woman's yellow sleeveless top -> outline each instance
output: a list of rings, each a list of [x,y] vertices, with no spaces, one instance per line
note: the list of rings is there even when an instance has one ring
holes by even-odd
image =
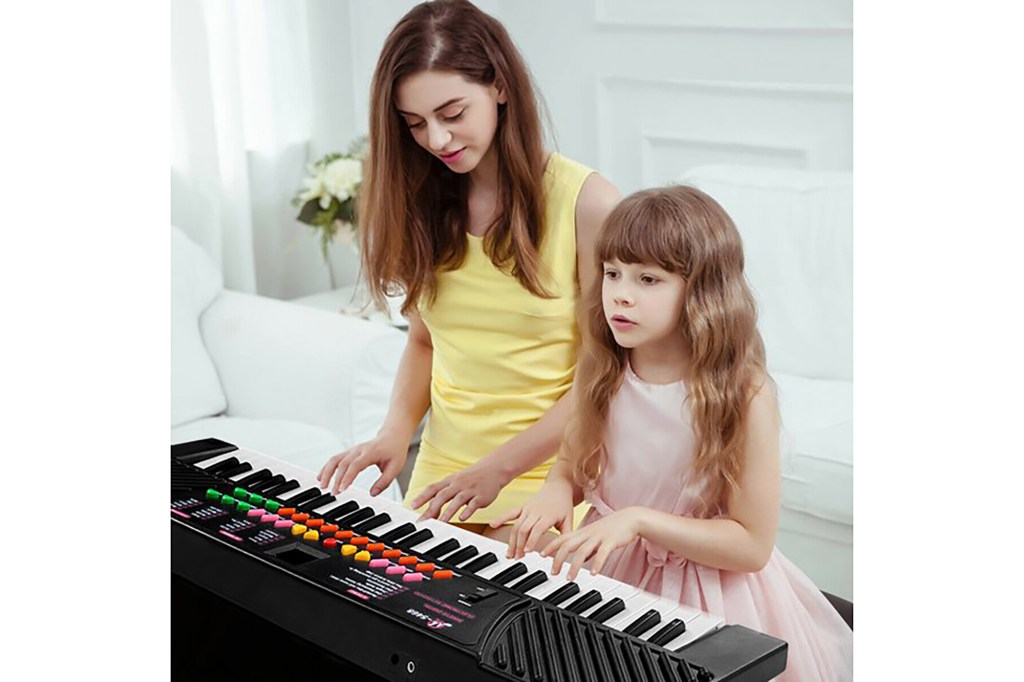
[[[494,266],[483,248],[483,238],[467,234],[468,253],[459,269],[438,272],[436,300],[418,310],[432,340],[431,406],[406,497],[407,505],[427,486],[482,459],[543,416],[569,390],[574,376],[579,336],[574,312],[578,296],[575,215],[577,198],[584,181],[594,171],[554,152],[549,158],[544,176],[546,223],[540,246],[543,287],[555,297],[547,299],[534,296],[514,277]],[[553,462],[554,457],[509,483],[491,505],[474,513],[465,523],[486,523],[527,501],[539,489]]]

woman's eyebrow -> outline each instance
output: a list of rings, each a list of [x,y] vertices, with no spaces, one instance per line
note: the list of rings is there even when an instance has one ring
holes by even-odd
[[[433,110],[435,113],[453,104],[460,102],[465,98],[462,97],[458,97],[449,100],[435,108]],[[407,112],[397,108],[398,113],[405,115],[416,116],[420,115],[411,112]]]

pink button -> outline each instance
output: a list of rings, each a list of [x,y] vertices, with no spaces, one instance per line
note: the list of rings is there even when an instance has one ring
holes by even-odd
[[[274,527],[277,528],[288,528],[294,525],[292,521],[283,519],[275,522]]]
[[[401,575],[406,573],[405,567],[401,566],[389,566],[386,570],[386,575]]]
[[[255,517],[259,516],[262,517],[265,513],[264,509],[255,508],[248,511],[247,514],[248,517]]]
[[[377,568],[386,567],[391,563],[386,559],[374,559],[369,562],[369,566],[372,568]]]
[[[263,523],[267,523],[274,522],[280,520],[280,517],[276,514],[270,514],[264,513],[260,520]]]
[[[423,580],[423,573],[409,573],[403,576],[403,582],[417,582]]]

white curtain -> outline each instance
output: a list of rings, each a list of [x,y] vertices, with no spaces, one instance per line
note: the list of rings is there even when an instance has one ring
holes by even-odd
[[[221,268],[227,288],[286,299],[327,288],[329,274],[319,255],[313,232],[294,220],[296,210],[290,203],[305,171],[312,135],[314,95],[311,83],[310,25],[306,2],[279,2],[272,0],[176,0],[172,5],[172,155],[171,174],[172,222],[208,251]]]

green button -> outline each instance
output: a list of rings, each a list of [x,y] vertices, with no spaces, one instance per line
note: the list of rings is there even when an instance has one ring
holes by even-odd
[[[236,506],[237,510],[241,512],[247,512],[253,508],[251,504],[244,502],[239,501]]]
[[[247,499],[249,495],[248,491],[240,487],[236,487],[232,493],[236,498],[241,499]]]
[[[228,495],[224,495],[220,500],[222,505],[230,507],[234,505],[236,501],[235,499]]]
[[[218,500],[221,498],[221,494],[217,491],[213,489],[209,489],[206,491],[205,498],[208,500]]]
[[[267,500],[264,507],[268,512],[273,513],[277,512],[281,507],[281,503],[271,500]]]
[[[251,494],[249,497],[249,501],[253,506],[259,506],[263,504],[265,500],[263,496],[256,494]]]

